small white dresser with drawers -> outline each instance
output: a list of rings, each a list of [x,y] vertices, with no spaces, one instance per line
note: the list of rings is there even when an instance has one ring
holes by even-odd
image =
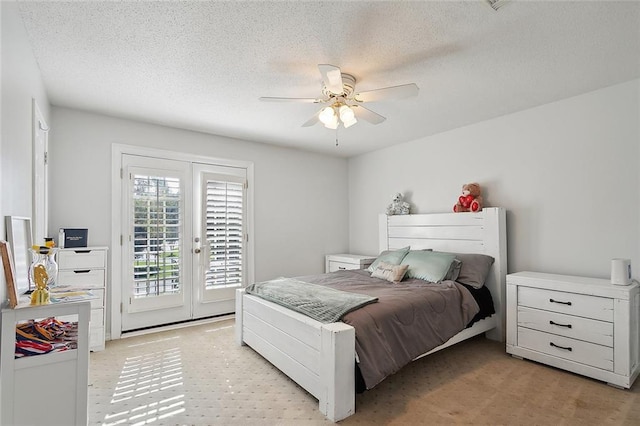
[[[58,250],[57,261],[59,270],[58,277],[58,285],[71,287],[80,290],[88,290],[97,297],[91,300],[89,347],[91,351],[99,351],[105,349],[106,299],[107,267],[107,247],[83,247],[81,248],[65,248]]]
[[[604,381],[617,387],[630,388],[640,371],[640,327],[640,287],[636,284],[625,286],[612,285],[610,280],[530,272],[521,272],[507,275],[507,338],[506,351],[514,356],[539,362]]]
[[[374,256],[352,254],[332,254],[325,256],[325,272],[328,273],[342,270],[365,269],[377,258]]]

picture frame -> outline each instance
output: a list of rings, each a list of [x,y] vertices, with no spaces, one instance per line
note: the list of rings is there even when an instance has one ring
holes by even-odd
[[[11,247],[13,266],[14,264],[14,284],[19,295],[23,294],[31,289],[28,272],[31,262],[32,232],[32,227],[31,218],[27,217],[13,216],[6,216],[5,221],[7,236],[7,241]]]
[[[14,271],[13,259],[10,244],[6,241],[0,239],[0,254],[5,275],[5,279],[7,284],[7,295],[9,306],[12,309],[16,307],[18,303],[18,292],[15,285],[14,276],[15,276]]]

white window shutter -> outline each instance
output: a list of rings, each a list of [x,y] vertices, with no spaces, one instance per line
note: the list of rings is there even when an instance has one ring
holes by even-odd
[[[244,193],[245,181],[232,176],[216,175],[208,174],[206,182],[205,206],[204,217],[207,241],[209,245],[209,267],[206,273],[206,288],[213,288],[221,286],[235,286],[242,285],[243,275],[244,235],[244,209],[245,197]]]

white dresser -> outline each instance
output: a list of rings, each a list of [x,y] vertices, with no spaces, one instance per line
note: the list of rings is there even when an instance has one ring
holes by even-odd
[[[360,255],[352,254],[333,254],[325,256],[325,273],[334,272],[340,270],[363,269],[367,268],[375,260],[375,256]]]
[[[507,352],[515,356],[536,361],[604,381],[614,386],[630,388],[640,371],[639,323],[640,319],[640,287],[636,284],[621,286],[611,284],[610,280],[529,272],[521,272],[507,275]]]
[[[87,301],[30,306],[28,296],[25,301],[15,309],[3,308],[1,317],[0,362],[0,425],[28,425],[32,426],[65,425],[87,425],[88,415],[88,375],[89,367],[88,328],[90,307]],[[40,320],[53,317],[77,323],[76,348],[60,352],[52,352],[35,356],[15,357],[16,325],[31,320]]]
[[[76,289],[90,290],[97,298],[91,300],[90,331],[89,347],[93,352],[105,349],[106,297],[107,267],[107,247],[87,247],[85,248],[63,248],[58,253],[58,266],[59,270],[58,285],[63,286],[69,286]]]

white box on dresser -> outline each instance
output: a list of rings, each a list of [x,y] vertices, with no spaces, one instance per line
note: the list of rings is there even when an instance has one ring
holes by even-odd
[[[604,381],[617,387],[630,388],[640,372],[640,287],[635,283],[628,286],[613,285],[609,280],[601,279],[530,272],[507,274],[507,352],[515,356],[539,362]]]
[[[333,254],[325,256],[325,273],[334,272],[340,270],[365,269],[374,261],[376,257],[372,256],[352,254]]]
[[[90,337],[89,342],[90,350],[95,351],[105,350],[106,298],[107,268],[107,247],[79,247],[77,248],[64,248],[59,250],[57,257],[59,271],[58,278],[58,285],[88,290],[98,297],[91,300],[90,329]]]

